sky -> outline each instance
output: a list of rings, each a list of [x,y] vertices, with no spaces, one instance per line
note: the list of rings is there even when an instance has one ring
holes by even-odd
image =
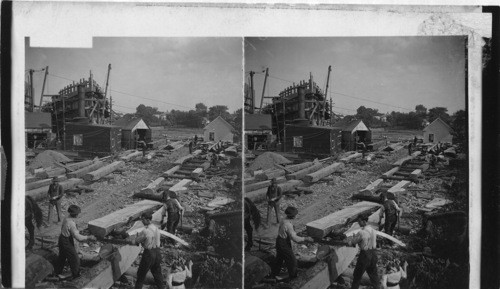
[[[254,84],[256,99],[255,104],[259,107],[265,75],[264,70],[269,67],[269,75],[264,96],[277,96],[281,90],[301,80],[308,80],[311,72],[316,83],[325,91],[328,67],[332,66],[329,84],[329,95],[333,100],[334,112],[342,114],[356,114],[356,109],[361,106],[376,109],[383,113],[394,111],[405,112],[414,111],[416,105],[422,104],[428,109],[439,106],[447,108],[450,115],[457,111],[465,108],[466,99],[465,92],[466,42],[464,37],[446,36],[425,37],[342,37],[320,38],[245,38],[245,81],[249,83],[249,71],[255,71]]]
[[[44,94],[56,94],[73,80],[77,81],[82,78],[88,79],[91,71],[98,84],[104,89],[108,64],[112,66],[109,83],[108,93],[113,99],[113,110],[124,113],[133,113],[140,104],[155,107],[164,112],[174,109],[187,111],[195,108],[195,104],[202,102],[208,107],[216,105],[226,105],[231,113],[242,107],[242,85],[243,81],[242,62],[243,52],[241,38],[94,38],[92,49],[58,48],[32,48],[26,45],[26,70],[31,69],[40,70],[49,65],[49,73]],[[34,72],[35,96],[35,104],[39,104],[44,75],[44,71]]]

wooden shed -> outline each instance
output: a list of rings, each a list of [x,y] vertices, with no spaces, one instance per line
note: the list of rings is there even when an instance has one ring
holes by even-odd
[[[66,123],[64,143],[66,150],[71,150],[81,152],[89,152],[98,154],[101,153],[107,154],[116,152],[121,149],[121,132],[120,127],[110,125],[96,124]]]
[[[452,135],[453,129],[440,118],[438,118],[422,130],[425,143],[436,143],[440,142],[444,143],[445,142],[452,143],[453,136]]]
[[[260,145],[264,144],[268,144],[272,139],[272,115],[268,114],[245,114],[245,144],[247,148],[252,150]]]
[[[147,144],[151,143],[152,139],[152,134],[151,129],[145,122],[142,118],[138,118],[129,120],[121,118],[123,119],[115,121],[114,125],[120,127],[122,132],[121,138],[122,148],[127,149],[136,149],[138,145],[138,140],[144,140]]]
[[[216,142],[220,141],[227,142],[233,142],[234,136],[233,132],[234,130],[233,126],[230,124],[220,116],[219,116],[205,126],[204,131],[204,141],[211,141]]]
[[[47,142],[51,140],[52,130],[52,122],[50,113],[40,112],[33,112],[25,111],[25,141],[28,148],[32,148],[43,142],[47,143]]]
[[[317,155],[333,155],[337,153],[341,150],[342,135],[340,131],[331,127],[317,126],[309,126],[287,125],[286,128],[285,151],[289,152],[310,154]]]
[[[342,135],[341,146],[342,149],[348,151],[353,151],[357,149],[356,145],[357,141],[367,144],[371,143],[372,136],[371,134],[371,130],[366,126],[362,120],[354,120],[349,122],[345,122],[341,121],[336,123],[331,127],[334,129],[340,131]]]

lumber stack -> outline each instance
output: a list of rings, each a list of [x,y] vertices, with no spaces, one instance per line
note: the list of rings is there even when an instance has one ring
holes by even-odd
[[[134,158],[142,155],[143,153],[139,151],[135,151],[127,155],[120,158],[120,159],[124,161],[128,161]]]
[[[86,174],[88,173],[96,170],[99,169],[105,165],[105,163],[101,161],[96,161],[95,163],[91,164],[90,165],[79,169],[69,173],[66,175],[70,178],[81,178]]]
[[[345,162],[349,162],[349,161],[357,158],[361,158],[362,157],[362,153],[361,153],[356,152],[348,156],[341,159],[340,160],[340,161]]]
[[[258,202],[266,200],[267,187],[266,187],[250,192],[246,193],[245,196],[254,202]],[[277,185],[281,188],[283,194],[293,191],[298,187],[302,186],[304,184],[302,181],[296,180],[290,180],[288,181]]]
[[[311,173],[315,172],[323,168],[324,165],[321,163],[311,163],[311,165],[295,172],[286,176],[287,179],[290,180],[299,179],[299,180],[303,178],[307,175]]]
[[[44,199],[49,196],[47,194],[49,187],[49,185],[46,186],[37,188],[32,190],[26,191],[26,195],[33,197],[35,201],[39,201]],[[59,183],[63,188],[63,190],[68,190],[73,188],[85,182],[81,179],[76,178],[72,178],[65,181]]]
[[[380,208],[380,204],[369,202],[363,201],[333,213],[321,219],[310,222],[306,225],[308,235],[317,238],[322,238],[333,231],[342,229],[347,222],[354,221],[359,215],[363,214],[372,213]]]
[[[100,168],[92,172],[90,172],[84,175],[83,179],[86,181],[95,181],[109,174],[122,167],[125,163],[122,161],[115,161],[115,162]]]
[[[344,167],[343,163],[333,163],[333,164],[319,170],[313,173],[307,174],[303,179],[303,181],[307,183],[311,183],[316,182],[325,177],[330,175],[334,172],[339,170]]]
[[[266,180],[264,181],[263,181],[247,185],[246,184],[244,188],[245,192],[249,192],[254,191],[260,189],[269,187],[271,184],[271,180]],[[281,177],[276,179],[278,184],[281,183],[285,182],[287,180],[283,177]]]
[[[131,220],[139,218],[143,213],[151,212],[151,213],[158,209],[163,203],[149,200],[144,200],[128,206],[122,209],[100,218],[93,220],[88,223],[88,227],[91,233],[97,237],[102,238],[104,237],[114,230],[127,224]]]
[[[259,181],[263,181],[285,176],[285,171],[281,169],[276,169],[272,170],[268,170],[261,173],[255,175],[255,179]]]

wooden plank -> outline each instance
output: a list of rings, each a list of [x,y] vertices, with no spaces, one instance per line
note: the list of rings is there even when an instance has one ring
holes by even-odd
[[[184,156],[178,159],[173,163],[176,165],[181,165],[185,162],[191,159],[192,157],[193,159],[193,155],[187,155],[185,156]]]
[[[376,189],[379,185],[383,183],[384,180],[382,179],[377,179],[368,185],[363,189],[359,191],[360,193],[369,191],[369,192],[373,193],[372,191]]]
[[[392,193],[396,193],[399,192],[404,191],[404,188],[408,186],[411,182],[412,181],[408,181],[404,180],[402,181],[401,181],[389,189],[388,192]]]
[[[26,195],[29,196],[33,197],[36,201],[40,201],[48,197],[47,193],[49,188],[49,184],[48,186],[46,186],[35,189],[28,191],[26,191]],[[63,190],[68,190],[73,188],[78,185],[82,184],[85,182],[81,179],[73,178],[62,182],[60,182],[60,184],[63,188]]]
[[[382,174],[382,176],[389,177],[393,175],[393,174],[399,170],[399,167],[395,167],[390,170]]]
[[[176,173],[176,171],[177,171],[182,167],[179,165],[177,165],[173,167],[162,174],[163,176],[168,177]]]
[[[199,178],[203,172],[203,168],[197,168],[191,172],[191,177],[194,178]]]
[[[372,212],[378,210],[381,205],[376,203],[363,201],[348,207],[317,220],[307,223],[306,227],[308,235],[317,238],[322,238],[334,230],[338,230],[342,228],[346,223],[351,221],[358,217],[361,214],[371,213]]]
[[[99,238],[103,238],[115,229],[127,224],[130,220],[138,218],[144,213],[148,212],[152,212],[159,208],[163,204],[159,202],[148,200],[144,200],[128,206],[122,209],[97,219],[93,220],[88,223],[88,227],[91,233]]]
[[[157,189],[165,179],[166,178],[160,177],[158,178],[149,184],[148,185],[148,186],[142,189],[141,189],[140,193],[149,194],[155,194]]]
[[[118,249],[121,256],[119,263],[119,268],[122,273],[126,272],[129,267],[133,264],[139,255],[141,248],[140,246],[125,245]],[[105,289],[109,288],[114,284],[112,267],[110,262],[109,265],[94,278],[87,283],[83,288],[96,288]]]
[[[115,162],[100,168],[92,172],[90,172],[84,175],[83,179],[87,181],[94,181],[98,180],[103,177],[122,167],[125,163],[122,161],[115,161]]]
[[[181,191],[184,190],[188,189],[185,187],[187,186],[193,181],[189,179],[183,179],[177,183],[168,190],[175,192]]]
[[[302,180],[307,183],[311,183],[316,182],[323,178],[332,174],[332,173],[341,169],[344,167],[344,163],[333,163],[333,164],[319,170],[313,173],[307,174]]]
[[[340,160],[340,161],[345,162],[349,162],[349,161],[357,158],[361,158],[362,157],[362,153],[361,153],[356,152],[348,156],[341,159]]]
[[[250,192],[249,192],[244,195],[254,202],[258,202],[265,201],[266,199],[267,187],[266,187]],[[281,188],[283,194],[293,191],[298,187],[304,185],[303,181],[297,180],[290,180],[288,181],[277,185]]]
[[[323,168],[325,166],[321,163],[314,163],[312,165],[288,175],[286,175],[287,180],[292,180],[297,179],[299,180],[303,178],[308,174],[315,172]]]
[[[139,151],[134,151],[136,152],[133,152],[127,155],[120,158],[123,161],[128,161],[132,159],[133,158],[140,156],[142,156],[143,153]]]
[[[94,171],[101,168],[101,167],[105,166],[105,163],[101,161],[96,161],[96,162],[90,165],[79,169],[69,173],[66,175],[70,178],[81,178],[86,174],[90,172]]]

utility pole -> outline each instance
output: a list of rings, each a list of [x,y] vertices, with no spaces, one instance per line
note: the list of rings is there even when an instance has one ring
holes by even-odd
[[[250,71],[250,79],[251,85],[250,89],[251,97],[251,104],[250,113],[254,114],[255,104],[254,106],[255,100],[254,89],[253,76],[255,73],[254,71]]]
[[[331,64],[328,68],[328,70],[326,86],[324,98],[323,107],[322,116],[324,122],[325,115],[326,105],[326,103],[328,95],[329,81],[331,69]]]
[[[104,120],[104,115],[106,107],[105,106],[107,95],[109,82],[109,78],[111,69],[111,64],[108,64],[108,69],[106,81],[105,92],[104,97],[103,114],[103,118]],[[111,122],[112,116],[111,103],[110,106],[110,124]],[[110,98],[110,103],[112,102]]]
[[[113,124],[113,114],[112,105],[113,101],[112,99],[112,95],[110,95],[110,124]]]
[[[259,112],[261,115],[262,111],[263,101],[265,92],[266,84],[268,75],[269,68],[266,68],[265,73],[264,85],[263,86],[262,95],[260,104],[260,108]]]
[[[42,103],[43,99],[44,91],[45,86],[48,73],[48,71],[49,67],[47,66],[46,65],[44,79],[43,83],[42,88],[40,99],[40,104],[39,106],[41,111]]]
[[[285,129],[286,124],[285,103],[285,98],[283,94],[282,99],[282,104],[283,112],[282,110],[283,124],[283,152],[287,151],[286,150],[286,127]]]
[[[29,70],[30,80],[30,111],[33,112],[34,108],[34,96],[35,92],[34,88],[33,77],[34,70],[32,69]]]
[[[63,150],[67,149],[66,148],[65,141],[65,101],[64,97],[65,98],[64,94],[61,95],[62,99],[62,128],[63,130],[62,135],[63,141],[62,139]]]

